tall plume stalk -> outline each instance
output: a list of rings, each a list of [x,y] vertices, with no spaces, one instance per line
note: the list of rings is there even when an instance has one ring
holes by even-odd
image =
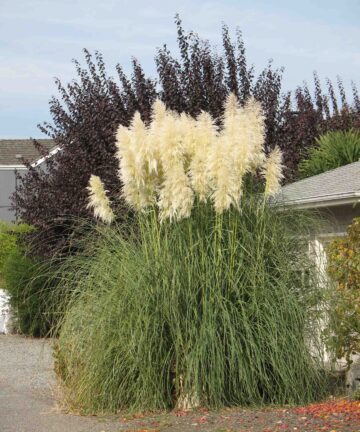
[[[195,202],[212,202],[216,213],[221,214],[232,207],[239,208],[244,186],[244,177],[249,173],[261,172],[266,180],[265,196],[274,195],[278,191],[282,177],[281,152],[276,148],[267,159],[264,153],[264,119],[260,104],[251,97],[242,108],[235,95],[231,93],[226,100],[221,130],[217,127],[209,113],[203,112],[195,119],[185,114],[180,115],[167,109],[160,100],[156,100],[152,108],[152,121],[149,126],[145,125],[137,111],[128,129],[120,125],[117,134],[117,156],[119,160],[119,176],[123,186],[122,195],[131,207],[140,211],[154,206],[158,207],[161,220],[177,221],[190,216]]]

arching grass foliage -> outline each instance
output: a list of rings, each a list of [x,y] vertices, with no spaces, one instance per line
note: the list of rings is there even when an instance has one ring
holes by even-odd
[[[321,397],[325,391],[320,357],[314,356],[317,342],[315,337],[318,319],[315,312],[317,280],[306,252],[306,236],[309,232],[309,218],[287,211],[277,211],[261,200],[250,198],[243,201],[241,211],[232,209],[219,216],[210,205],[197,203],[193,209],[192,216],[177,223],[161,222],[154,210],[138,214],[137,231],[124,234],[123,226],[99,226],[87,240],[87,248],[80,256],[68,258],[62,269],[62,290],[70,293],[56,346],[56,369],[62,380],[67,400],[72,407],[87,412],[115,412],[120,409],[131,410],[152,410],[193,407],[200,405],[212,407],[247,404],[304,403]]]

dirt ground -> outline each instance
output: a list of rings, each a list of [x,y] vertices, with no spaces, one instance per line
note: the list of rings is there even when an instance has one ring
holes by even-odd
[[[341,432],[360,432],[360,402],[350,401],[346,399],[331,399],[322,403],[298,408],[290,407],[259,409],[227,409],[216,412],[201,410],[193,412],[175,412],[157,415],[117,416],[105,417],[93,416],[87,417],[68,414],[59,408],[56,398],[56,384],[52,364],[51,346],[49,341],[31,339],[12,335],[0,335],[0,432],[118,432],[122,431],[143,432],[222,432],[248,431],[259,432],[291,431],[312,432],[318,431]]]
[[[140,432],[161,431],[178,432],[182,431],[221,432],[250,431],[259,432],[292,431],[312,432],[316,431],[343,432],[351,432],[360,431],[360,404],[356,404],[356,413],[346,413],[341,410],[329,411],[329,406],[342,405],[343,401],[336,400],[326,403],[326,409],[318,413],[291,408],[273,409],[234,409],[215,412],[200,411],[193,413],[174,413],[152,418],[145,417],[130,420],[123,430]],[[122,418],[122,422],[127,420]]]

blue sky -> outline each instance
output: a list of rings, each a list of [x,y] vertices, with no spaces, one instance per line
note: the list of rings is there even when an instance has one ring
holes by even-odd
[[[0,0],[0,138],[41,137],[36,124],[49,119],[48,99],[57,92],[53,80],[56,75],[65,83],[75,77],[71,58],[82,59],[82,47],[100,50],[104,55],[111,75],[117,62],[129,71],[131,56],[138,57],[147,73],[154,74],[153,58],[157,47],[165,43],[171,48],[176,46],[176,30],[172,20],[176,12],[180,13],[185,29],[193,29],[201,36],[220,48],[221,24],[226,22],[234,34],[237,26],[243,31],[249,61],[259,70],[273,57],[275,66],[285,66],[284,89],[293,89],[304,80],[311,81],[313,69],[317,70],[321,79],[332,78],[341,75],[348,90],[352,79],[360,86],[360,28],[358,24],[360,13],[360,0],[295,0],[223,0],[219,1],[197,0],[150,0]]]

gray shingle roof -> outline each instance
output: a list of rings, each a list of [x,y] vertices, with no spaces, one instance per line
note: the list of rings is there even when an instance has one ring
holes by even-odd
[[[340,201],[356,202],[360,201],[360,161],[358,161],[326,172],[321,174],[304,179],[282,187],[281,191],[276,201],[281,204],[288,205],[312,207],[317,207],[325,205],[331,202]]]
[[[32,140],[26,139],[0,139],[0,165],[10,166],[17,165],[23,165],[22,158],[30,162],[34,162],[42,156],[38,151],[33,145]],[[53,140],[41,139],[38,140],[44,148],[48,151],[54,148],[54,144]]]

